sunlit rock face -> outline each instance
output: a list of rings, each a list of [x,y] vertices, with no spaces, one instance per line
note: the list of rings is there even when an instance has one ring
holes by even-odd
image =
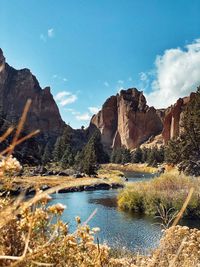
[[[102,137],[102,141],[105,147],[110,148],[114,148],[124,146],[130,149],[134,149],[135,148],[146,141],[151,137],[161,133],[163,128],[162,119],[159,113],[156,109],[147,105],[146,100],[142,92],[139,91],[135,88],[131,88],[127,90],[123,90],[118,94],[107,99],[103,106],[101,111],[96,115],[92,117],[91,124],[95,125],[101,131]]]
[[[102,108],[91,120],[91,125],[95,125],[100,131],[102,135],[102,143],[108,150],[123,146],[132,150],[142,144],[150,144],[153,139],[156,146],[155,140],[158,140],[159,145],[167,143],[170,139],[178,137],[183,130],[181,124],[183,113],[187,105],[194,96],[195,98],[195,93],[191,93],[190,97],[179,98],[175,104],[166,109],[157,109],[148,106],[145,98],[143,92],[139,91],[135,88],[131,88],[127,90],[123,90],[118,94],[107,99]],[[153,138],[157,136],[160,138]]]

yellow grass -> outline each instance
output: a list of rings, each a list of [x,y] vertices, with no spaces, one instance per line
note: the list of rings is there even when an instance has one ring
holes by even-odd
[[[136,172],[149,173],[153,173],[157,172],[157,168],[151,167],[152,166],[147,166],[147,164],[136,164],[130,163],[123,165],[119,164],[115,164],[111,163],[109,164],[103,164],[102,167],[103,169],[108,170],[118,170],[122,172]]]

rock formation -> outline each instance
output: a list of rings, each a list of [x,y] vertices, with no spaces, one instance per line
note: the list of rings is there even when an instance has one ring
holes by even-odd
[[[139,91],[135,88],[131,88],[133,89],[123,90],[118,94],[109,98],[104,104],[101,111],[96,115],[92,117],[91,124],[95,125],[100,131],[102,135],[102,142],[107,149],[119,147],[124,146],[130,149],[133,149],[149,139],[152,136],[158,135],[162,132],[163,126],[162,122],[161,113],[154,108],[150,107],[146,104],[146,100],[142,92]]]
[[[181,121],[183,114],[183,112],[190,100],[195,97],[195,93],[191,93],[189,97],[179,98],[175,104],[170,107],[166,109],[164,118],[163,123],[163,128],[162,135],[165,145],[170,139],[174,138],[177,138],[180,134],[182,129],[181,126]]]
[[[147,105],[143,92],[138,91],[135,87],[127,90],[123,90],[118,94],[107,99],[102,108],[91,120],[90,125],[87,130],[74,130],[62,121],[58,108],[54,100],[49,87],[42,89],[39,84],[35,76],[27,69],[17,70],[11,67],[5,62],[5,58],[0,48],[0,132],[5,131],[10,124],[16,125],[21,115],[27,99],[32,98],[32,103],[25,126],[25,130],[31,131],[39,128],[42,132],[36,141],[36,143],[42,144],[38,151],[43,151],[45,144],[50,140],[52,145],[56,138],[63,133],[63,129],[67,126],[72,138],[72,145],[77,150],[81,149],[91,136],[96,129],[100,130],[104,147],[109,151],[113,148],[124,146],[129,149],[133,149],[142,144],[149,144],[152,142],[161,144],[163,139],[165,144],[170,139],[179,135],[181,130],[181,118],[184,110],[191,98],[195,97],[195,93],[191,93],[190,97],[180,98],[176,104],[166,109],[156,109]],[[30,145],[35,148],[35,145]]]
[[[50,91],[49,87],[42,89],[41,88],[35,76],[31,73],[29,69],[16,70],[5,63],[5,59],[2,51],[0,48],[0,116],[4,121],[12,124],[16,124],[21,115],[27,99],[32,99],[32,104],[28,116],[26,124],[26,129],[30,131],[34,130],[39,128],[45,136],[55,136],[59,135],[62,131],[65,124],[62,120],[57,106]]]

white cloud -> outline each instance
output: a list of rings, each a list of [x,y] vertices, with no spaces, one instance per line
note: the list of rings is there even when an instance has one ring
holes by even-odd
[[[129,77],[128,80],[130,82],[134,81],[133,80],[132,77]]]
[[[62,106],[66,106],[66,105],[74,103],[77,99],[77,96],[71,93],[66,91],[61,91],[63,92],[59,92],[55,97],[55,99],[58,103],[59,104]]]
[[[155,64],[156,69],[155,78],[152,83],[152,87],[153,91],[148,94],[146,94],[149,105],[153,105],[157,108],[166,107],[176,102],[179,97],[183,97],[189,95],[191,91],[197,90],[195,89],[200,83],[200,39],[196,39],[193,43],[186,45],[185,48],[178,48],[165,50],[163,55],[159,55],[156,59]]]
[[[95,114],[99,112],[97,111],[101,110],[97,107],[88,107],[88,108],[90,112],[90,113]]]
[[[55,32],[53,28],[49,28],[51,29],[48,29],[47,34],[49,38],[53,38],[55,36]]]
[[[146,72],[143,72],[139,73],[139,78],[140,82],[139,84],[139,88],[144,91],[148,88],[149,88],[150,82],[150,78],[152,75],[152,73],[150,72],[144,73]]]
[[[91,119],[91,115],[90,117],[89,113],[86,112],[86,113],[81,114],[76,116],[76,119],[80,121],[89,121]]]
[[[69,80],[67,78],[63,78],[63,81],[66,82]]]
[[[109,87],[110,86],[108,82],[106,80],[104,83],[104,86]]]

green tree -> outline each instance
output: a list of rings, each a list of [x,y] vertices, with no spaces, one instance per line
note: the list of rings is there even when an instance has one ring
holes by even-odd
[[[63,155],[63,141],[61,137],[58,137],[55,143],[53,153],[53,159],[55,162],[59,162],[61,159]]]
[[[51,159],[51,151],[49,143],[47,143],[45,147],[44,152],[42,158],[42,162],[43,164],[47,164]]]
[[[71,146],[69,145],[68,145],[65,150],[65,151],[61,160],[61,164],[62,168],[66,168],[72,166],[74,163],[74,158]]]
[[[182,125],[183,131],[180,137],[175,140],[170,141],[166,149],[166,158],[167,162],[173,163],[179,165],[179,171],[183,171],[187,174],[198,176],[200,175],[200,87],[198,86],[196,94],[190,101],[187,106],[183,114]]]
[[[122,158],[121,163],[123,164],[132,162],[131,161],[131,155],[130,150],[125,148],[124,146],[121,150]]]
[[[137,147],[135,151],[133,152],[132,157],[132,161],[131,159],[132,163],[138,163],[142,162],[142,151],[140,147]]]
[[[66,150],[68,145],[70,145],[71,139],[72,139],[71,128],[67,126],[66,126],[63,131],[62,135],[58,137],[55,143],[53,153],[53,160],[56,162],[62,161],[61,160]]]
[[[109,160],[108,156],[104,151],[103,146],[101,142],[101,136],[99,131],[96,131],[92,136],[86,145],[83,149],[82,152],[77,154],[75,159],[78,170],[82,171],[89,175],[95,174],[97,169],[97,165],[100,163],[104,163],[108,161]]]

